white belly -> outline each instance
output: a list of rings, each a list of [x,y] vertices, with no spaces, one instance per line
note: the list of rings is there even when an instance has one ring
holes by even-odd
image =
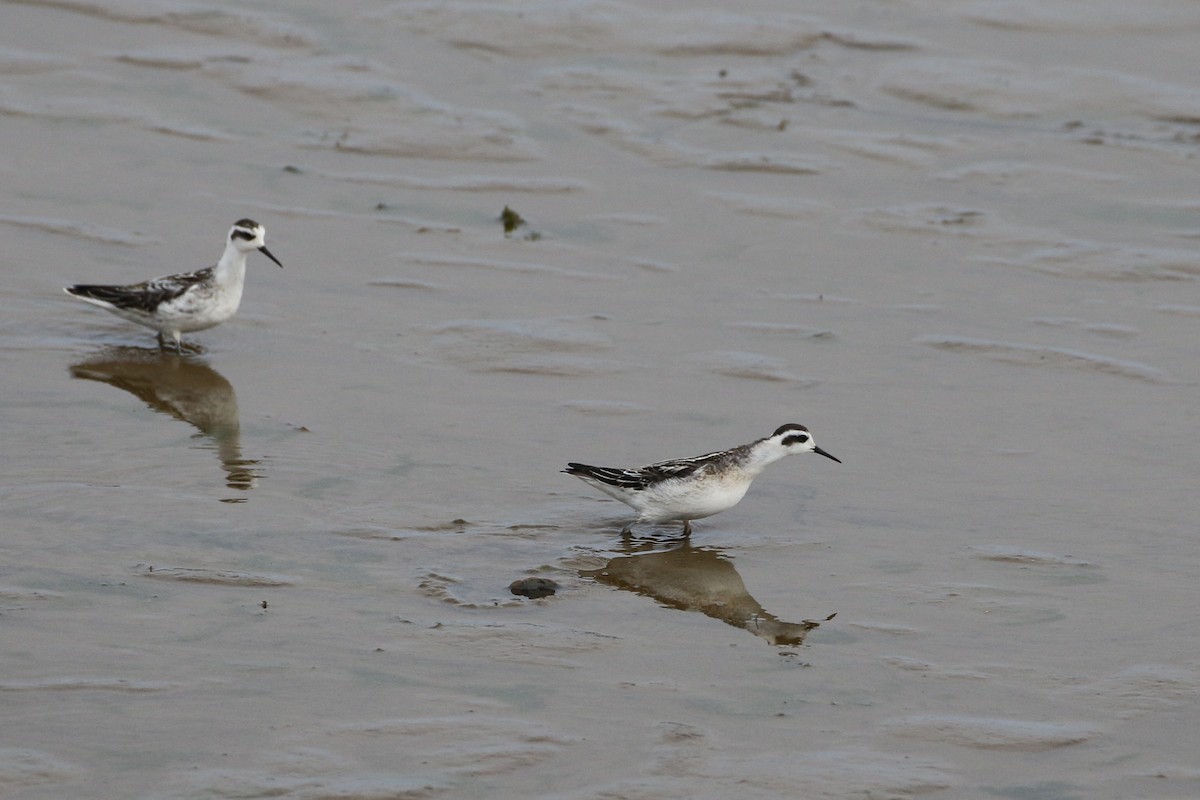
[[[745,495],[752,480],[740,474],[718,478],[712,475],[702,482],[672,481],[642,491],[645,496],[637,507],[641,512],[640,521],[651,522],[698,519],[710,516],[735,506]]]

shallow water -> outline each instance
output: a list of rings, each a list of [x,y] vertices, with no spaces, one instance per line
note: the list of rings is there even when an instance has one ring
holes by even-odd
[[[220,3],[51,0],[7,3],[0,33],[0,224],[6,240],[0,358],[4,358],[0,682],[0,794],[20,800],[69,797],[732,797],[1179,798],[1200,795],[1194,462],[1200,311],[1196,170],[1200,101],[1191,68],[1200,38],[1200,10],[1190,3],[1032,2],[754,3],[737,12],[692,4],[476,2]],[[696,524],[690,543],[651,525],[622,540],[628,510],[558,471],[569,460],[632,465],[740,444],[797,421],[845,463],[789,458],[762,474],[739,507]],[[252,254],[244,304],[232,322],[193,336],[183,357],[155,351],[153,334],[63,296],[66,283],[135,280],[210,264],[234,219],[262,221],[284,271]],[[507,588],[530,575],[560,583],[556,597],[528,601]],[[505,237],[505,205],[527,222]]]

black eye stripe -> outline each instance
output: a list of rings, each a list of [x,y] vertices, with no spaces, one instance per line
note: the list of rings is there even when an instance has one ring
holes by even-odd
[[[806,443],[810,438],[806,435],[800,434],[802,435],[796,435],[785,437],[782,442],[784,446],[789,446],[798,443]]]
[[[231,233],[231,238],[235,238],[244,239],[248,241],[252,241],[256,238],[257,234],[241,229],[236,229]]]

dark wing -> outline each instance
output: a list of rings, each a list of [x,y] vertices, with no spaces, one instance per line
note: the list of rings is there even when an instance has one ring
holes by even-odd
[[[643,490],[649,486],[667,479],[685,477],[699,471],[723,453],[712,453],[693,458],[665,461],[635,469],[628,469],[593,466],[572,462],[564,472],[574,475],[588,477],[610,485],[636,490]]]
[[[644,467],[637,471],[647,476],[650,481],[658,481],[689,476],[703,469],[709,462],[700,458],[692,459],[685,459],[666,461]]]
[[[632,470],[617,468],[599,467],[571,462],[563,472],[577,476],[591,478],[600,482],[619,487],[637,490],[643,489],[650,483],[649,479],[638,470]]]
[[[162,303],[175,299],[195,285],[212,279],[214,269],[210,267],[201,270],[149,280],[139,284],[115,286],[111,285],[75,285],[66,288],[71,295],[91,298],[108,303],[117,308],[137,310],[151,313]]]

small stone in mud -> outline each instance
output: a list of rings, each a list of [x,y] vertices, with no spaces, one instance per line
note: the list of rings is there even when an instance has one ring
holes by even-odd
[[[547,578],[532,577],[517,580],[512,583],[509,588],[512,594],[535,599],[554,595],[560,586],[554,581]]]
[[[516,212],[506,205],[502,211],[499,219],[503,225],[505,237],[510,236],[513,231],[525,224],[525,220]]]

